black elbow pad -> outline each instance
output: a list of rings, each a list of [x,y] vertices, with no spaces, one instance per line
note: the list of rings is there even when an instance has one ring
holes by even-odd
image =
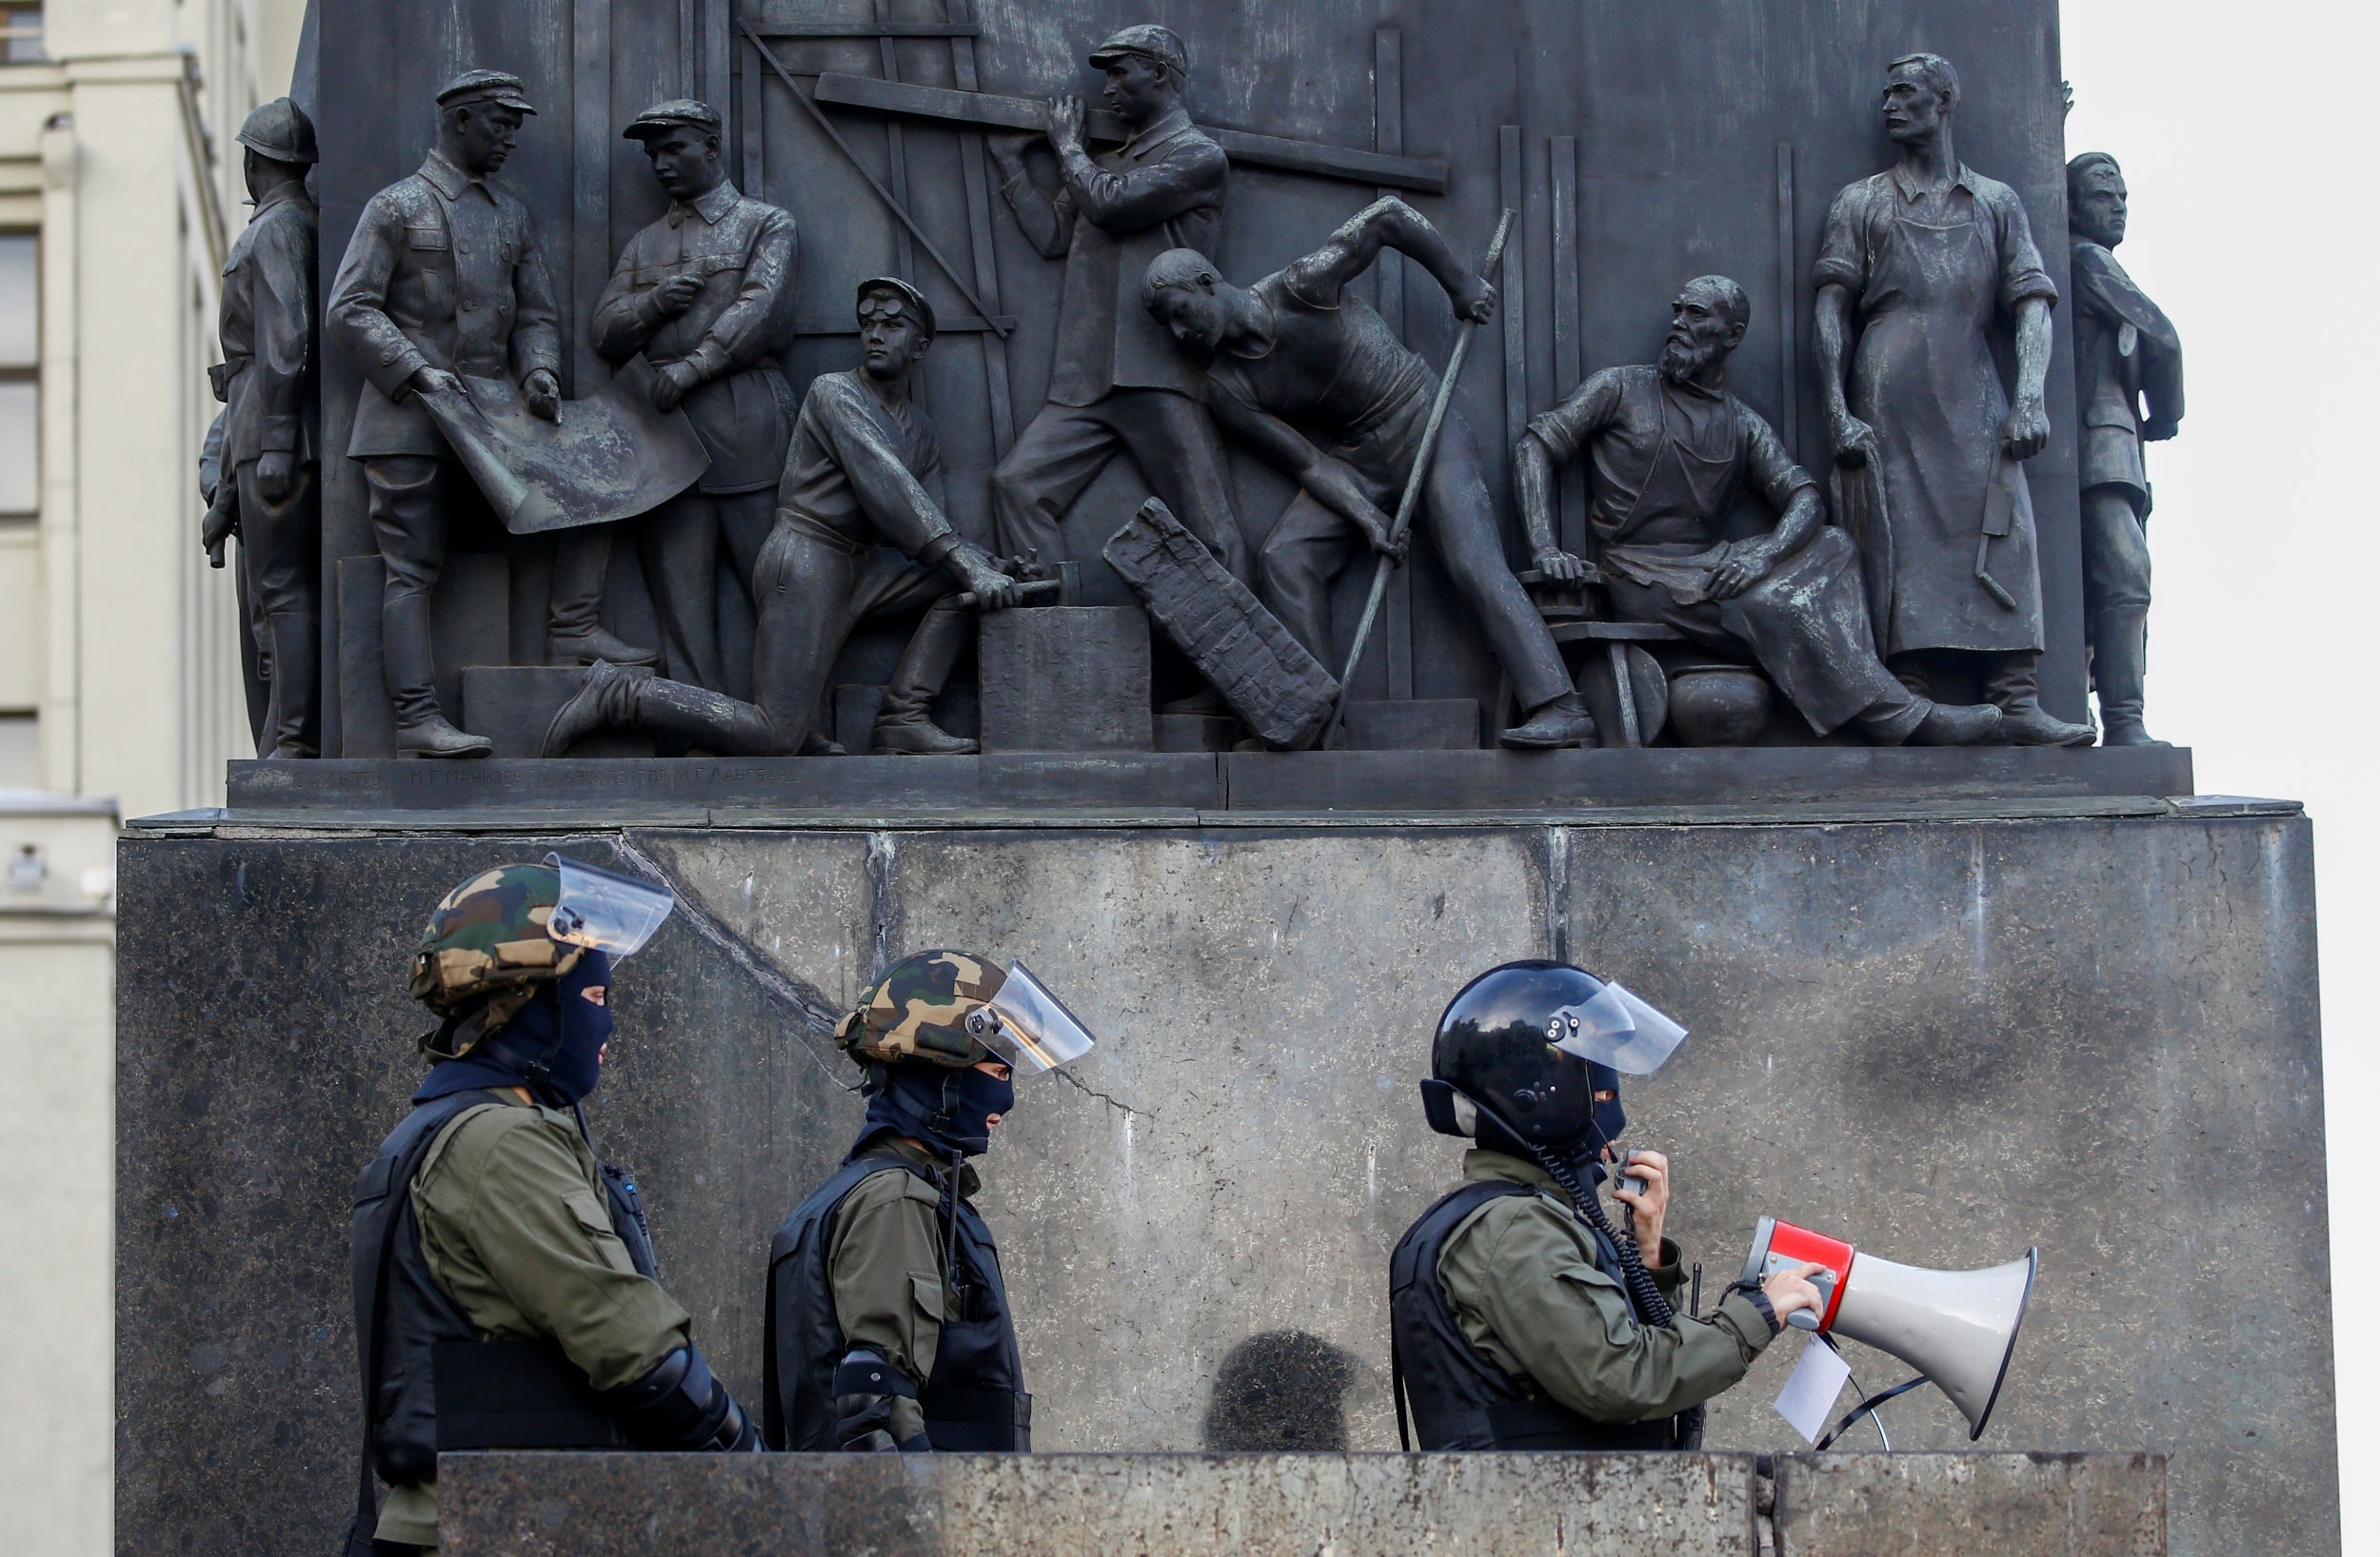
[[[837,1419],[834,1442],[838,1449],[849,1452],[924,1452],[932,1447],[922,1433],[907,1441],[896,1441],[891,1432],[892,1405],[895,1398],[918,1399],[918,1385],[871,1348],[853,1348],[837,1367],[832,1388]]]
[[[639,1448],[691,1451],[758,1451],[759,1434],[743,1409],[712,1373],[699,1350],[690,1344],[672,1351],[638,1381],[606,1393],[605,1399],[624,1431]]]

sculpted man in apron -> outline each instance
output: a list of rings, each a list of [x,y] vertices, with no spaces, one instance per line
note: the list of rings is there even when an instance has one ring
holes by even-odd
[[[2044,643],[2036,535],[2022,463],[2040,452],[2050,435],[2043,396],[2056,288],[2045,272],[2017,193],[1957,161],[1951,128],[1959,91],[1955,71],[1939,56],[1916,53],[1893,63],[1883,97],[1884,126],[1904,153],[1894,168],[1841,189],[1833,203],[1815,272],[1817,353],[1846,523],[1860,543],[1878,644],[1888,665],[1914,693],[1959,700],[1955,685],[1973,680],[2003,714],[2002,732],[2017,744],[2089,744],[2093,730],[2052,717],[2037,701],[2037,665]],[[1990,330],[1999,311],[2014,321],[2016,384],[2012,407],[1990,349]]]

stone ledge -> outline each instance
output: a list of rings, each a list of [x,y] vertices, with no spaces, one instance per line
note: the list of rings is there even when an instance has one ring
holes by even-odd
[[[858,1456],[453,1455],[441,1458],[442,1550],[448,1557],[618,1557],[662,1551],[813,1557],[1386,1557],[1420,1551],[1475,1557],[1589,1551],[1609,1557],[1965,1557],[1976,1551],[2055,1552],[2064,1557],[2158,1557],[2167,1550],[2162,1454],[1853,1454],[1779,1456],[1775,1464],[1774,1544],[1767,1540],[1764,1479],[1752,1454],[1461,1454],[1319,1453]]]
[[[2191,796],[2193,786],[2191,753],[2182,748],[2091,749],[1658,748],[1529,754],[1495,751],[1343,751],[1286,754],[1180,752],[1080,754],[1026,753],[957,758],[493,759],[464,762],[358,759],[228,764],[228,812],[241,818],[491,813],[672,822],[715,815],[1095,812],[1413,814],[1806,804],[1823,802],[2000,802]]]

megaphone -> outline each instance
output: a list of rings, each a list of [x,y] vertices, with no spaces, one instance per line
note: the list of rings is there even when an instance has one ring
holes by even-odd
[[[2038,1267],[2037,1246],[2017,1260],[1988,1269],[1952,1272],[1906,1265],[1858,1252],[1853,1245],[1777,1219],[1762,1217],[1741,1279],[1756,1284],[1780,1268],[1814,1261],[1834,1272],[1834,1280],[1816,1280],[1823,1302],[1822,1311],[1797,1311],[1787,1322],[1799,1329],[1854,1339],[1901,1359],[1941,1389],[1971,1426],[1971,1442],[1982,1437],[2003,1384]]]

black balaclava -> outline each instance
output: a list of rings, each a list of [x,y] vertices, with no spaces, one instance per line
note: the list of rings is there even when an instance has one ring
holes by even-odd
[[[609,985],[609,957],[599,950],[587,949],[561,979],[539,986],[525,1006],[463,1057],[438,1063],[413,1099],[418,1103],[469,1089],[526,1086],[542,1104],[567,1110],[593,1093],[600,1074],[600,1055],[614,1028],[608,1005],[596,1005],[584,997],[585,989]]]
[[[1011,1112],[1015,1098],[1013,1082],[969,1067],[946,1067],[922,1062],[876,1063],[869,1066],[865,1136],[888,1129],[922,1141],[938,1158],[981,1154],[988,1149],[990,1114]]]

